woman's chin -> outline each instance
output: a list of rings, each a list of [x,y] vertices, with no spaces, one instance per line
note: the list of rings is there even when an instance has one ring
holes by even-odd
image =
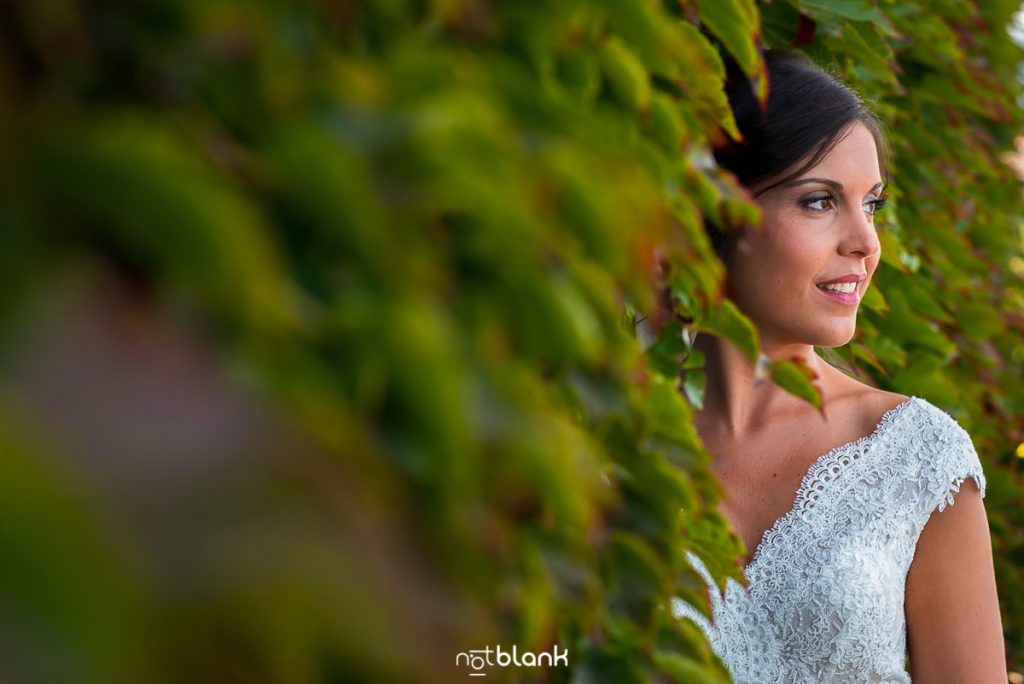
[[[814,346],[826,348],[832,348],[841,347],[847,344],[853,339],[855,328],[851,327],[849,330],[839,331],[830,331],[821,335],[819,341],[815,342]]]

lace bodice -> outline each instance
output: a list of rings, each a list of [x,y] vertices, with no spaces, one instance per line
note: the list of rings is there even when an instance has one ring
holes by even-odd
[[[970,436],[951,416],[925,400],[912,396],[886,413],[871,434],[833,449],[816,460],[799,485],[792,509],[765,532],[745,572],[748,588],[729,577],[721,594],[700,557],[688,551],[685,556],[708,585],[713,621],[678,597],[671,601],[674,616],[694,620],[738,683],[811,682],[910,683],[906,667],[905,583],[918,538],[933,511],[945,509],[967,477],[973,477],[984,497],[985,478]]]

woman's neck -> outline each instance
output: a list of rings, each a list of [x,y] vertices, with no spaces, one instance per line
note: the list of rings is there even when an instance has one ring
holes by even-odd
[[[723,430],[732,438],[756,433],[781,413],[798,408],[807,403],[779,387],[767,377],[758,378],[753,363],[728,340],[706,334],[697,335],[694,346],[704,353],[706,361],[705,370],[707,378],[703,407],[699,414],[703,419],[712,419],[717,430]],[[815,353],[813,346],[802,344],[791,344],[778,346],[766,345],[762,347],[762,354],[772,360],[799,358],[816,374],[816,382],[827,379],[826,363]]]

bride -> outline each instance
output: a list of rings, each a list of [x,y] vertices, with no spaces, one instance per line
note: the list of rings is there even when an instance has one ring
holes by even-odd
[[[707,388],[703,409],[695,414],[696,428],[710,452],[724,495],[719,508],[752,554],[742,561],[748,587],[729,578],[722,593],[699,557],[688,551],[687,558],[707,584],[712,619],[679,598],[672,599],[675,616],[696,622],[737,682],[825,682],[1006,683],[1005,655],[984,497],[985,477],[970,437],[951,416],[922,398],[883,391],[854,380],[819,358],[813,348],[844,346],[854,335],[858,306],[880,261],[880,243],[872,217],[884,204],[885,143],[879,124],[854,93],[797,53],[765,52],[771,90],[766,111],[762,112],[743,75],[731,68],[727,92],[745,142],[715,151],[719,165],[735,174],[762,209],[763,228],[712,234],[712,242],[726,266],[726,293],[758,327],[763,353],[774,359],[799,357],[816,372],[824,403],[824,414],[769,382],[757,382],[751,362],[727,341],[701,334],[694,343],[706,357]]]

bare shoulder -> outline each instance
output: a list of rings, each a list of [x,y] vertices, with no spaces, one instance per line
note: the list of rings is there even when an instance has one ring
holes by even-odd
[[[891,392],[868,386],[863,386],[860,402],[866,407],[868,415],[875,416],[876,420],[883,414],[908,400],[909,396],[898,393]]]
[[[833,384],[831,403],[835,404],[838,412],[848,416],[859,424],[861,432],[870,433],[886,413],[909,399],[907,395],[883,390],[864,384],[837,371]]]

